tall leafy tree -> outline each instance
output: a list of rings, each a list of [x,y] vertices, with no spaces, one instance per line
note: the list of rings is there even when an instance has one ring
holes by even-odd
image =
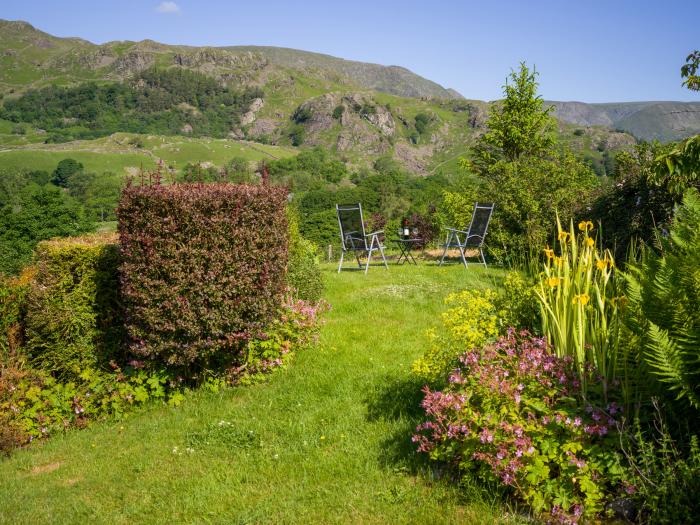
[[[686,64],[683,65],[681,69],[681,76],[684,78],[683,85],[691,90],[700,91],[700,75],[698,75],[700,68],[700,51],[696,50],[686,57]]]
[[[555,121],[551,115],[552,107],[545,108],[543,99],[537,93],[538,84],[537,79],[538,74],[534,67],[531,71],[523,61],[517,71],[512,71],[503,88],[504,100],[492,106],[487,123],[489,131],[480,138],[475,152],[477,161],[489,164],[501,159],[514,161],[528,155],[541,155],[550,150],[554,143],[553,133],[555,128]]]

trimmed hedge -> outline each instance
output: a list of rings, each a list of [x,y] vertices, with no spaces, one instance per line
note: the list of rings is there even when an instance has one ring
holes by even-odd
[[[289,235],[289,257],[287,275],[287,283],[294,297],[306,301],[317,303],[321,298],[324,288],[317,254],[318,250],[314,244],[302,237],[299,231],[298,219],[294,211],[288,209]]]
[[[287,221],[285,210],[288,191],[281,187],[220,183],[129,186],[124,189],[117,213],[123,261],[121,267],[121,288],[125,306],[125,321],[131,351],[136,355],[176,367],[189,376],[206,369],[218,369],[236,364],[242,359],[245,342],[259,333],[282,303],[288,254]]]
[[[106,369],[109,362],[123,358],[119,347],[124,340],[118,278],[119,254],[116,235],[110,234],[60,239],[41,242],[35,252],[36,275],[31,283],[27,299],[25,323],[26,337],[26,351],[38,367],[67,379],[75,379],[86,370],[98,368]]]

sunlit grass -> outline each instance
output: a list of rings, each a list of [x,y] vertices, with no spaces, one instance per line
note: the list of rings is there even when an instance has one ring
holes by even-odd
[[[420,386],[411,381],[410,364],[426,347],[425,329],[437,323],[446,293],[468,287],[489,286],[500,279],[501,271],[456,265],[442,268],[424,263],[418,267],[372,267],[367,276],[360,272],[335,273],[335,265],[324,266],[328,300],[332,306],[321,332],[318,347],[299,353],[290,369],[277,373],[265,384],[213,393],[198,392],[178,408],[152,407],[121,422],[107,422],[82,431],[74,431],[18,452],[0,463],[0,523],[327,523],[488,523],[502,521],[505,509],[476,489],[464,490],[431,471],[423,458],[416,456],[410,437],[419,417]]]

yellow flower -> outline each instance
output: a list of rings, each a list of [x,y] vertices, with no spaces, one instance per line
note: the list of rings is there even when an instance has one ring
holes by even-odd
[[[568,232],[564,231],[560,231],[558,235],[558,240],[563,241],[561,240],[565,241],[568,238],[569,234]]]
[[[575,295],[572,300],[572,304],[576,304],[579,303],[584,306],[588,303],[590,299],[589,295],[584,293],[584,294]]]
[[[547,281],[548,285],[553,288],[557,286],[559,284],[560,280],[560,278],[556,277],[551,277],[547,279]]]
[[[563,258],[561,257],[556,256],[555,258],[554,256],[554,262],[557,266],[561,266],[563,263]]]
[[[544,251],[544,252],[548,259],[550,259],[554,258],[554,252],[553,250],[549,248],[545,248]]]
[[[591,231],[594,227],[592,222],[590,221],[580,221],[578,225],[579,230],[584,232]]]
[[[608,267],[613,268],[614,266],[614,262],[606,256],[604,259],[600,259],[596,261],[596,265],[598,269],[598,270],[603,271]]]
[[[594,239],[590,237],[586,237],[585,240],[585,244],[589,247],[593,247],[595,243]]]

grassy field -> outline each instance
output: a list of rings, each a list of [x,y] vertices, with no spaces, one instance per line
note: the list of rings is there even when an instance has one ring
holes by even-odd
[[[0,146],[7,149],[0,149],[0,167],[18,167],[28,169],[53,171],[60,160],[70,157],[82,163],[88,171],[100,173],[111,172],[122,175],[127,168],[154,168],[159,158],[168,166],[178,169],[183,168],[187,163],[206,162],[221,167],[234,157],[241,157],[251,162],[276,159],[296,155],[297,149],[224,139],[196,138],[176,136],[140,135],[124,133],[117,133],[110,136],[92,140],[77,141],[60,144],[17,144],[12,141],[23,140],[26,136],[6,135],[0,134]],[[143,146],[138,148],[133,145],[133,141],[137,136]]]
[[[17,453],[0,463],[0,523],[24,524],[61,523],[422,523],[494,523],[514,520],[493,498],[474,489],[461,489],[429,470],[423,458],[416,456],[410,437],[420,418],[418,384],[411,380],[410,363],[426,349],[426,329],[438,323],[444,297],[452,291],[470,287],[497,286],[503,273],[470,265],[469,270],[457,265],[443,268],[425,263],[418,267],[371,268],[368,276],[358,272],[335,273],[335,265],[323,267],[331,309],[321,332],[318,347],[300,352],[291,367],[272,376],[266,384],[192,395],[179,409],[155,406],[132,415],[127,421],[102,423],[82,431],[71,432]]]

